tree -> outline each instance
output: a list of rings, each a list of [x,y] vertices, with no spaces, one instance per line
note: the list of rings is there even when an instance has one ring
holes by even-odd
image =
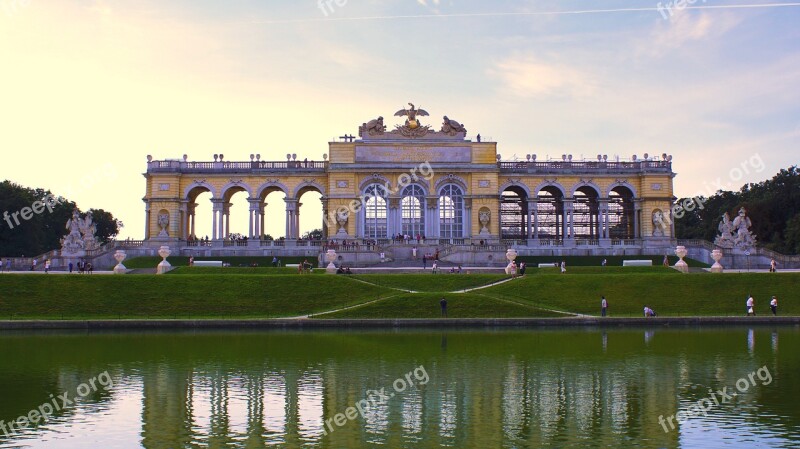
[[[311,231],[305,233],[302,237],[303,239],[310,240],[321,240],[323,237],[323,230],[318,228]]]
[[[92,213],[93,220],[96,226],[96,238],[102,243],[107,243],[115,238],[119,233],[120,229],[124,227],[124,224],[119,220],[113,217],[111,213],[101,209],[91,209],[88,211]]]

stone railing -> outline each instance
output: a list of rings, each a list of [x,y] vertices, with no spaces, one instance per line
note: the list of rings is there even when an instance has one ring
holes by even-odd
[[[567,172],[590,173],[602,173],[606,172],[623,173],[658,172],[671,173],[671,161],[651,160],[617,162],[599,161],[573,161],[565,160],[563,161],[520,161],[498,162],[498,166],[501,172],[540,174],[562,173]]]
[[[150,161],[147,165],[147,173],[181,173],[204,174],[227,173],[251,173],[285,171],[302,171],[325,172],[328,163],[324,161],[260,161],[238,162],[219,161],[211,162],[167,161]]]

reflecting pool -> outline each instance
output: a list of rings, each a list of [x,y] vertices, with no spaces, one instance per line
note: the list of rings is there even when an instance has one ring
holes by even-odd
[[[795,327],[716,327],[708,328],[517,330],[478,330],[109,332],[0,332],[0,448],[254,448],[259,447],[318,448],[536,448],[540,447],[695,448],[800,448],[800,330]]]

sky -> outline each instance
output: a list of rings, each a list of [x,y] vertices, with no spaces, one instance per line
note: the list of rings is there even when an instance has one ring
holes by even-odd
[[[121,237],[143,238],[146,156],[209,161],[218,152],[228,160],[248,160],[251,153],[261,154],[263,160],[285,160],[286,153],[296,153],[299,159],[321,160],[329,141],[345,133],[356,134],[358,125],[380,115],[388,117],[411,101],[436,116],[447,115],[495,142],[504,160],[536,153],[539,159],[570,154],[577,158],[672,154],[677,196],[694,196],[767,179],[800,159],[800,2],[745,0],[695,0],[691,8],[676,0],[549,0],[527,1],[400,0],[234,0],[228,1],[0,0],[0,177],[26,186],[46,188],[77,202],[81,209],[103,208],[125,222]],[[247,202],[243,194],[235,196],[231,231],[247,233]],[[267,232],[283,235],[283,205],[269,197]],[[319,227],[320,217],[312,194],[302,200],[310,212],[301,216],[301,232]],[[210,205],[203,203],[208,219],[198,218],[199,234],[210,233]]]

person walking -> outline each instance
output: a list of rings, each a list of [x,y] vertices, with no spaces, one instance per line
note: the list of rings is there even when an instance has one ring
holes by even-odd
[[[770,302],[770,308],[773,314],[773,316],[776,316],[777,314],[777,310],[778,302],[776,296],[772,296],[772,298]]]
[[[602,318],[607,316],[608,302],[604,296],[601,296],[601,314]]]
[[[51,264],[51,263],[49,259],[46,259],[44,265],[44,270],[45,274],[49,273],[50,268]]]
[[[36,269],[37,264],[37,260],[35,259],[32,260],[31,271],[35,271]]]
[[[560,267],[562,275],[566,273],[566,265],[565,261],[562,260]]]
[[[447,301],[443,296],[440,301],[441,315],[441,316],[446,318],[447,316]]]
[[[746,302],[747,314],[747,316],[756,316],[756,313],[754,307],[754,298],[750,294]]]

